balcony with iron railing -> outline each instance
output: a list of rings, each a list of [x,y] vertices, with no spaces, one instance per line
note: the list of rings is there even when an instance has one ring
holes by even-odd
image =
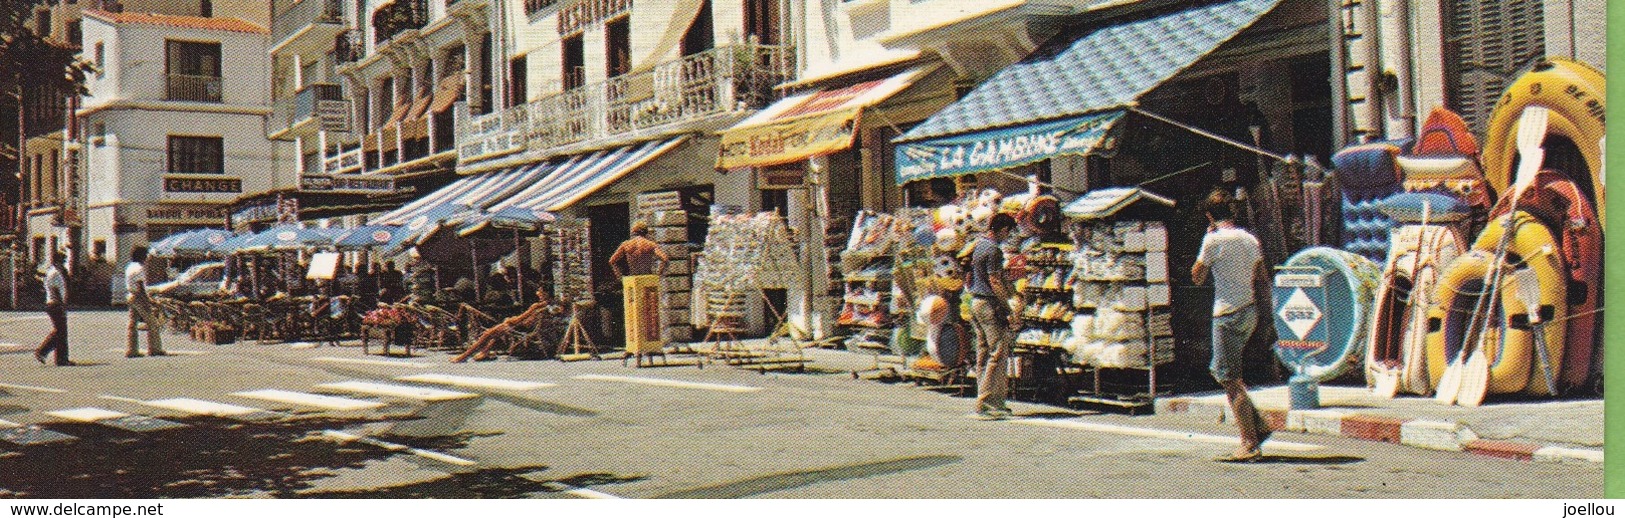
[[[173,101],[218,103],[222,102],[222,77],[175,74],[169,74],[167,78],[167,99]]]
[[[306,34],[312,34],[312,39],[320,39],[325,45],[326,39],[343,30],[344,21],[339,0],[300,0],[290,5],[282,6],[283,10],[278,11],[272,18],[272,43],[278,47],[287,44],[289,39]]]
[[[372,14],[372,22],[374,29],[375,44],[380,47],[392,40],[399,34],[408,30],[422,29],[428,23],[429,13],[427,0],[396,0],[381,7]]]
[[[364,56],[365,48],[362,32],[355,29],[348,29],[336,34],[334,42],[334,59],[340,64],[358,61]]]
[[[620,76],[598,83],[586,85],[502,111],[476,117],[460,111],[456,126],[459,162],[469,162],[525,150],[544,152],[597,145],[611,145],[688,129],[720,115],[761,108],[773,99],[773,87],[790,78],[792,52],[788,47],[744,44],[721,47],[658,65],[649,71]]]
[[[319,101],[344,101],[340,85],[325,83],[312,83],[301,88],[293,95],[279,99],[273,103],[272,124],[266,133],[273,138],[288,138],[286,133],[299,127],[306,122],[312,120],[318,115],[317,108]]]

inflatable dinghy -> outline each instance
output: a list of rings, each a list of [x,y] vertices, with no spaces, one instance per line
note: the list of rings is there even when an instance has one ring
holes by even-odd
[[[1556,57],[1548,57],[1539,62],[1509,85],[1498,101],[1487,125],[1481,158],[1488,181],[1496,191],[1505,192],[1514,179],[1517,158],[1516,137],[1517,123],[1526,107],[1539,106],[1549,109],[1545,165],[1566,170],[1587,195],[1596,210],[1599,222],[1606,222],[1603,169],[1603,148],[1606,80],[1602,72],[1582,62]],[[1575,151],[1578,156],[1564,157],[1563,149]],[[1558,145],[1566,139],[1573,147]]]
[[[1440,271],[1467,248],[1459,223],[1470,215],[1472,208],[1460,200],[1438,193],[1406,193],[1397,195],[1384,202],[1382,211],[1403,225],[1393,232],[1389,254],[1378,289],[1366,359],[1367,381],[1377,395],[1391,398],[1399,392],[1426,395],[1433,389],[1427,373],[1426,351],[1427,311],[1435,302]]]
[[[1561,257],[1566,267],[1568,312],[1571,316],[1566,322],[1566,343],[1559,386],[1566,389],[1585,385],[1591,376],[1593,351],[1599,344],[1597,330],[1599,319],[1596,311],[1600,302],[1602,277],[1602,239],[1601,226],[1589,201],[1574,181],[1559,171],[1547,169],[1540,171],[1518,201],[1517,210],[1530,213],[1555,232]],[[1510,197],[1505,197],[1492,211],[1492,216],[1503,216],[1510,208]]]

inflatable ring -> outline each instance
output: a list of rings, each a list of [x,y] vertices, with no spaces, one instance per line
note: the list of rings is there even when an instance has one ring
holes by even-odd
[[[1466,243],[1454,227],[1431,225],[1407,225],[1395,230],[1388,262],[1378,291],[1366,359],[1367,378],[1370,382],[1386,377],[1395,382],[1393,390],[1425,395],[1433,386],[1428,376],[1426,347],[1428,310],[1436,304],[1437,289],[1441,270],[1466,249]]]
[[[1587,169],[1583,172],[1571,171],[1589,190],[1600,221],[1606,221],[1602,169],[1603,152],[1600,140],[1604,137],[1605,101],[1605,75],[1585,63],[1551,56],[1538,63],[1512,83],[1498,101],[1487,126],[1482,159],[1487,179],[1497,192],[1505,192],[1515,173],[1517,123],[1525,107],[1540,106],[1550,110],[1548,136],[1564,136],[1577,147]]]
[[[1475,306],[1484,290],[1495,256],[1493,249],[1500,244],[1507,217],[1493,220],[1474,245],[1474,250],[1459,257],[1445,268],[1440,279],[1435,304],[1428,312],[1427,367],[1430,383],[1436,386],[1448,365],[1456,358],[1473,319]],[[1534,337],[1528,324],[1530,311],[1518,297],[1510,269],[1502,275],[1502,289],[1484,317],[1490,324],[1483,328],[1478,345],[1489,345],[1486,351],[1490,364],[1488,394],[1505,394],[1527,390],[1544,394],[1544,380],[1531,383],[1533,378],[1544,377],[1533,369],[1538,365],[1534,350]],[[1530,268],[1540,282],[1539,313],[1542,321],[1549,322],[1564,318],[1566,289],[1561,260],[1555,252],[1556,240],[1545,226],[1521,211],[1514,221],[1516,225],[1505,263],[1516,268]],[[1548,355],[1553,365],[1561,365],[1565,326],[1544,326]]]
[[[1360,255],[1328,247],[1313,247],[1301,251],[1289,258],[1284,267],[1314,267],[1327,274],[1325,288],[1325,306],[1322,310],[1322,321],[1318,324],[1326,327],[1328,346],[1315,352],[1289,351],[1278,344],[1274,349],[1278,358],[1304,375],[1323,382],[1336,379],[1352,368],[1357,368],[1365,358],[1365,349],[1377,286],[1380,282],[1381,268],[1378,264]],[[1277,304],[1288,302],[1277,295]],[[1277,318],[1278,329],[1282,322]]]
[[[1591,375],[1593,349],[1597,347],[1597,332],[1598,315],[1594,312],[1599,304],[1602,267],[1602,234],[1596,213],[1577,185],[1565,175],[1556,170],[1542,170],[1536,175],[1532,188],[1526,189],[1518,201],[1518,209],[1530,213],[1557,232],[1560,254],[1567,269],[1567,299],[1568,313],[1573,316],[1567,321],[1564,356],[1566,360],[1562,366],[1561,385],[1565,387],[1583,386]],[[1492,210],[1492,217],[1501,216],[1509,210],[1510,196]]]

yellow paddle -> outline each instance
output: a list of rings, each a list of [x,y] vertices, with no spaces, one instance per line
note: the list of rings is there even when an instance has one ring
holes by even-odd
[[[1522,193],[1532,182],[1544,159],[1543,141],[1548,128],[1549,112],[1545,107],[1533,106],[1525,109],[1519,117],[1516,140],[1519,154],[1519,161],[1511,196],[1510,208],[1503,224],[1507,227],[1495,252],[1483,290],[1479,295],[1466,333],[1454,361],[1446,368],[1435,396],[1436,401],[1445,404],[1453,404],[1460,400],[1468,406],[1475,406],[1483,401],[1487,389],[1490,365],[1482,346],[1483,330],[1492,314],[1491,304],[1497,304],[1504,260],[1515,233],[1517,206]]]

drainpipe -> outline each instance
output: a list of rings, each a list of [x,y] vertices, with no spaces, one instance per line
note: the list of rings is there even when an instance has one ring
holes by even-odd
[[[1364,26],[1361,32],[1363,36],[1362,41],[1368,61],[1365,65],[1366,77],[1368,88],[1365,110],[1366,121],[1371,125],[1371,130],[1376,134],[1366,135],[1371,140],[1383,138],[1386,117],[1384,113],[1382,98],[1383,56],[1381,52],[1380,37],[1381,29],[1379,7],[1376,0],[1363,0],[1359,8],[1362,22]]]
[[[1327,27],[1330,40],[1330,63],[1329,80],[1333,98],[1337,100],[1331,112],[1333,128],[1333,149],[1340,149],[1346,146],[1350,134],[1349,123],[1349,103],[1346,85],[1347,67],[1345,54],[1346,42],[1341,24],[1341,0],[1327,0],[1327,9],[1329,14]]]
[[[1413,43],[1417,38],[1413,32],[1411,0],[1391,0],[1393,4],[1392,11],[1400,41],[1396,42],[1398,53],[1398,62],[1395,66],[1399,115],[1402,124],[1397,127],[1395,137],[1411,137],[1419,131],[1414,82],[1414,56],[1415,48]]]

